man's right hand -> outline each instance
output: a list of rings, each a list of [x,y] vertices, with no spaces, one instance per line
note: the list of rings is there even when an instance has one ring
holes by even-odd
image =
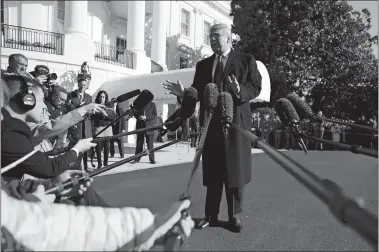
[[[177,83],[166,80],[166,83],[163,83],[164,88],[168,91],[165,92],[165,94],[172,94],[179,97],[183,97],[184,95],[184,87],[180,82],[178,79]]]
[[[92,147],[94,147],[98,144],[94,143],[92,143],[93,138],[89,138],[85,139],[80,139],[73,148],[80,152],[84,152],[88,150]]]

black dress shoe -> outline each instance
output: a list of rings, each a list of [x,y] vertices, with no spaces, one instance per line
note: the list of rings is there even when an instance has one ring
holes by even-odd
[[[114,154],[112,155],[111,153],[110,158],[114,158]]]
[[[206,217],[204,218],[198,223],[196,228],[199,229],[205,228],[205,227],[209,226],[213,227],[217,226],[218,222],[218,218],[216,217],[210,218],[212,217]]]
[[[150,161],[150,164],[156,164],[156,161]]]
[[[230,219],[229,222],[228,221],[230,231],[234,232],[235,233],[240,233],[242,231],[242,227],[241,223],[239,219],[234,217],[235,218]]]

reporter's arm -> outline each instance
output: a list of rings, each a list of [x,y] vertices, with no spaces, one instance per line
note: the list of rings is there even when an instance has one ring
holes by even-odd
[[[57,135],[63,132],[72,126],[83,120],[85,110],[83,109],[77,109],[75,110],[70,112],[64,115],[60,116],[55,119],[52,119],[44,123],[34,125],[29,123],[28,124],[33,134],[35,141],[39,141],[43,139],[49,138]]]
[[[154,223],[155,217],[148,209],[126,208],[108,208],[76,206],[56,204],[32,203],[17,200],[10,197],[2,190],[1,195],[2,200],[1,209],[2,226],[6,227],[14,236],[16,240],[32,250],[38,251],[55,250],[88,251],[114,251],[122,247],[128,250],[134,250],[149,249],[153,244],[145,243],[150,240],[152,234],[156,231]]]

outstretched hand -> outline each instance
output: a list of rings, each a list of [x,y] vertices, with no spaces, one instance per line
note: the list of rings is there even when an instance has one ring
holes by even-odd
[[[166,94],[172,94],[179,97],[183,97],[184,95],[184,87],[180,82],[178,79],[177,83],[167,80],[166,79],[166,83],[163,83],[163,87],[167,90],[165,93]]]

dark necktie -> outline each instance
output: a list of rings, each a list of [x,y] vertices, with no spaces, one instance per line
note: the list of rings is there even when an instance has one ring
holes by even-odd
[[[215,84],[219,87],[219,91],[221,92],[223,91],[222,82],[224,69],[223,71],[223,65],[222,58],[225,56],[221,55],[218,59],[218,63],[217,63],[214,75],[214,80]]]

